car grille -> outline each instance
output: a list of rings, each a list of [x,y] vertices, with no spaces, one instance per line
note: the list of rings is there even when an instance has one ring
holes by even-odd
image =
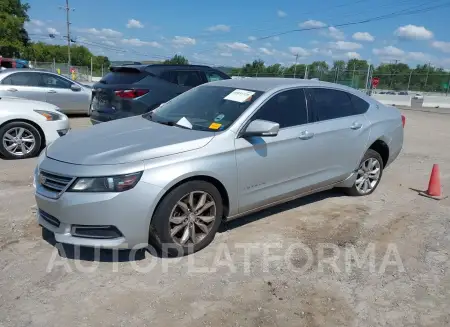
[[[50,224],[56,227],[59,227],[60,225],[60,221],[56,218],[49,214],[41,210],[39,210],[39,214],[41,218]]]
[[[71,177],[57,175],[46,172],[41,170],[40,172],[39,179],[39,183],[46,189],[50,191],[59,193],[64,191],[67,187],[69,187],[72,182],[75,179]]]

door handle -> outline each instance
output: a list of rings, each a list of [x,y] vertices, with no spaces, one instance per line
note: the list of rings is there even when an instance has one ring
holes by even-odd
[[[46,93],[58,93],[54,90],[50,90]]]
[[[303,140],[307,140],[312,138],[314,135],[314,133],[306,131],[302,131],[300,134],[299,138]]]
[[[356,130],[361,128],[362,127],[362,123],[356,122],[354,122],[350,127],[351,129]]]
[[[17,89],[13,88],[9,88],[8,90],[7,88],[7,91],[12,92],[17,92]]]

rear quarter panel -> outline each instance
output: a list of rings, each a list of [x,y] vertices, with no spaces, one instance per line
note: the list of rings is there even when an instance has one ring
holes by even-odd
[[[397,108],[390,106],[386,106],[373,100],[372,105],[366,114],[366,116],[369,120],[372,126],[368,144],[369,146],[378,140],[384,141],[389,146],[389,158],[386,167],[395,160],[401,151],[402,147],[403,147],[404,131],[402,124],[401,112]]]

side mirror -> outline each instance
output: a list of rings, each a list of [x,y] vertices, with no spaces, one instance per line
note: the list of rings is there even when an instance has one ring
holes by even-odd
[[[263,120],[253,120],[247,127],[243,133],[242,137],[260,136],[269,137],[273,137],[278,135],[279,129],[280,128],[279,124],[274,122]]]
[[[77,91],[81,91],[81,87],[80,86],[76,84],[72,84],[71,86],[71,90],[77,92]]]

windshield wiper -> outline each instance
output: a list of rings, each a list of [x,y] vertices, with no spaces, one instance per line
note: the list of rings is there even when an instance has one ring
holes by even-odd
[[[169,126],[174,126],[185,129],[193,129],[181,124],[177,124],[179,123],[175,121],[165,121],[155,120],[153,117],[153,112],[149,112],[145,114],[144,113],[143,117],[150,120],[150,121],[161,124]]]

